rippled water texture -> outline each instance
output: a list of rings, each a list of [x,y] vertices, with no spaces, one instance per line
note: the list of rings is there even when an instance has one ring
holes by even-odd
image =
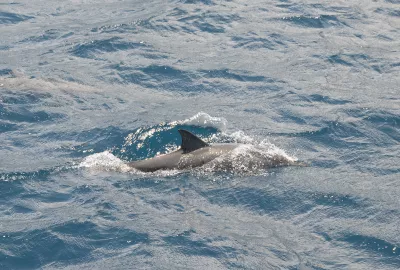
[[[0,269],[342,269],[400,269],[400,2],[396,0],[358,1],[219,1],[209,0],[153,1],[82,0],[56,1],[0,1]],[[261,147],[266,155],[277,153],[306,162],[310,166],[277,168],[248,173],[217,172],[199,168],[193,170],[138,173],[126,166],[126,162],[150,157],[177,149],[180,142],[178,131],[182,127],[211,143],[238,142]]]

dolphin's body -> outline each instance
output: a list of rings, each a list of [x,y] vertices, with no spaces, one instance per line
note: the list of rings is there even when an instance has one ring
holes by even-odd
[[[145,172],[153,172],[159,170],[185,169],[198,167],[209,163],[213,163],[215,169],[224,170],[232,170],[238,164],[229,160],[229,155],[236,149],[244,145],[235,143],[223,144],[208,144],[188,131],[180,129],[179,132],[182,138],[181,148],[173,152],[166,154],[143,160],[136,161],[128,163],[129,166],[135,169]],[[289,165],[294,165],[296,162],[284,156],[278,155],[263,155],[258,152],[253,154],[247,155],[242,158],[244,162],[238,161],[250,169],[258,168],[275,167]],[[228,157],[226,158],[218,159],[221,157]]]

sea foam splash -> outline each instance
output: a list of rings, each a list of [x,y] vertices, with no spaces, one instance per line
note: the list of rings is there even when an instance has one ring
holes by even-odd
[[[93,154],[84,158],[80,164],[79,163],[78,168],[92,168],[104,170],[109,171],[115,171],[128,172],[132,170],[124,161],[115,156],[111,153],[107,151],[104,151],[104,152]]]
[[[230,152],[218,157],[201,167],[200,169],[206,171],[221,171],[239,174],[258,173],[270,168],[293,165],[297,165],[297,158],[289,156],[285,151],[270,143],[265,143],[258,145],[246,144],[242,144]]]

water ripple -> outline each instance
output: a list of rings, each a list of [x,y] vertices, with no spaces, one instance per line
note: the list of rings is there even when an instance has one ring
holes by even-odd
[[[0,24],[16,24],[20,22],[28,20],[33,18],[35,17],[25,15],[8,12],[0,12]]]

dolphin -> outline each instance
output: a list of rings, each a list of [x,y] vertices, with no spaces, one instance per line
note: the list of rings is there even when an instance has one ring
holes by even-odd
[[[236,143],[209,144],[186,130],[178,129],[182,139],[181,148],[170,153],[161,155],[143,160],[134,161],[127,164],[131,167],[142,172],[153,172],[158,170],[189,169],[198,167],[211,163],[212,169],[228,171],[234,170],[236,166],[244,167],[248,170],[293,165],[298,164],[297,161],[284,155],[274,154],[267,154],[257,151],[249,151],[244,155],[233,155],[234,151],[247,145]]]

